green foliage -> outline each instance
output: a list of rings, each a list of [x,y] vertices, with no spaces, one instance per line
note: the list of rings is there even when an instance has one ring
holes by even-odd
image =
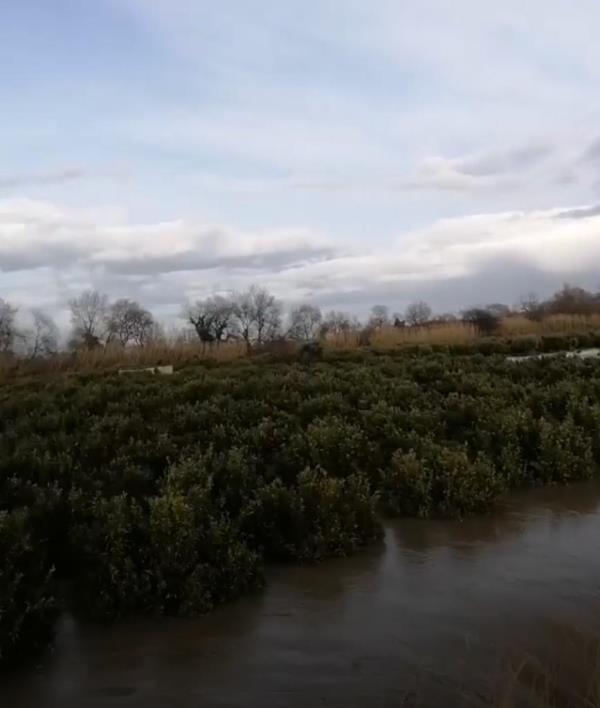
[[[381,474],[381,500],[384,511],[390,515],[397,516],[413,516],[426,517],[431,514],[432,475],[413,450],[407,453],[398,450],[393,455],[389,465]]]
[[[203,612],[260,584],[262,563],[275,559],[311,561],[350,553],[381,535],[375,506],[392,515],[461,517],[487,510],[506,489],[529,484],[569,482],[591,476],[600,464],[600,368],[596,360],[559,357],[508,363],[501,354],[507,345],[492,338],[462,349],[397,355],[354,353],[306,364],[242,362],[224,366],[192,366],[169,378],[78,377],[0,387],[0,551],[6,560],[0,571],[0,649],[3,661],[35,650],[47,636],[55,610],[53,567],[87,616],[103,619],[138,612],[173,614]],[[538,347],[537,338],[513,338],[508,345],[512,353]]]
[[[30,517],[26,511],[19,509],[11,512],[0,511],[0,665],[17,662],[43,647],[51,635],[53,622],[57,613],[57,605],[54,582],[54,570],[47,557],[46,550],[38,539],[33,538]]]
[[[326,557],[348,555],[362,545],[379,537],[381,532],[375,511],[375,500],[372,495],[368,481],[363,475],[354,474],[342,479],[336,479],[320,469],[306,469],[299,474],[296,487],[287,489],[279,479],[260,489],[246,511],[243,526],[244,530],[272,557],[285,560],[294,559],[313,561]]]
[[[542,419],[539,423],[539,456],[537,461],[533,463],[535,471],[544,483],[558,482],[565,483],[580,479],[590,478],[594,471],[594,461],[592,447],[590,439],[580,427],[574,424],[572,418],[567,418],[561,421],[549,421]]]
[[[422,517],[441,515],[451,517],[459,517],[487,510],[503,490],[503,484],[492,463],[481,452],[474,460],[470,460],[465,450],[449,448],[431,444],[420,457],[413,451],[406,453],[396,451],[388,468],[383,472],[381,490],[384,510],[390,515],[412,515]]]

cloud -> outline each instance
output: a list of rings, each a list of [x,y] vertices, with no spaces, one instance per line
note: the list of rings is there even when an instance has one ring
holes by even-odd
[[[126,174],[126,169],[121,166],[112,166],[103,168],[93,169],[77,166],[73,166],[54,170],[18,173],[10,175],[0,175],[0,190],[46,186],[52,186],[72,183],[89,179],[107,178],[112,179],[122,179]]]
[[[582,156],[582,162],[587,163],[600,163],[600,137],[588,145],[584,152]]]
[[[492,300],[515,301],[522,292],[558,286],[565,279],[596,286],[591,265],[600,259],[600,208],[591,206],[535,211],[491,213],[436,221],[423,228],[403,233],[388,245],[351,250],[332,247],[331,240],[317,232],[292,228],[261,232],[177,220],[141,225],[115,222],[99,213],[74,211],[48,203],[25,200],[0,200],[0,271],[4,272],[1,296],[34,305],[51,303],[59,311],[74,292],[92,286],[116,296],[134,296],[166,317],[175,315],[186,298],[200,297],[214,291],[240,289],[255,281],[272,289],[280,297],[293,302],[308,298],[320,304],[365,311],[375,301],[383,299],[393,307],[403,307],[409,300],[426,296],[438,310]]]
[[[564,219],[586,219],[591,217],[600,216],[600,204],[587,207],[582,207],[561,211],[556,214],[555,218]]]
[[[457,158],[432,157],[422,161],[417,176],[402,183],[402,188],[410,190],[423,189],[450,191],[470,191],[486,189],[504,190],[518,187],[525,178],[525,174],[548,159],[555,150],[550,144],[534,144],[501,150],[490,150]]]
[[[553,146],[545,144],[532,144],[502,151],[498,150],[485,152],[480,154],[455,160],[454,165],[459,172],[475,176],[486,176],[518,172],[528,170],[548,158],[554,150]]]
[[[310,235],[300,229],[282,229],[271,232],[240,232],[228,227],[177,220],[153,224],[108,224],[95,219],[94,214],[61,208],[49,203],[26,200],[7,200],[0,203],[0,270],[6,272],[48,267],[63,269],[73,267],[96,269],[128,276],[208,270],[222,268],[255,271],[269,270],[274,272],[296,264],[332,258],[335,252],[331,245],[314,243]]]
[[[0,189],[5,189],[31,186],[60,184],[83,179],[89,176],[88,170],[80,167],[70,167],[54,171],[48,172],[27,173],[11,175],[0,175]]]

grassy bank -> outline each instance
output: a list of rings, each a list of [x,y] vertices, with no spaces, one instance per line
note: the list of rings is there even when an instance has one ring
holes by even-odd
[[[3,662],[22,658],[47,641],[59,604],[57,585],[70,587],[77,611],[100,620],[138,612],[178,614],[202,612],[260,585],[264,560],[312,561],[349,553],[380,536],[379,514],[458,517],[487,510],[506,489],[529,485],[564,483],[593,476],[600,461],[600,368],[596,362],[562,358],[529,361],[516,366],[498,356],[456,356],[440,353],[397,356],[355,354],[309,365],[241,360],[217,367],[197,365],[182,369],[173,376],[95,374],[16,382],[0,388],[0,557],[0,651]]]

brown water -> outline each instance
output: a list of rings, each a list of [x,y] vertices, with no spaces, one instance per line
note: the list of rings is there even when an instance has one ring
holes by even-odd
[[[103,627],[81,625],[68,616],[61,621],[55,649],[36,668],[0,681],[1,708],[170,707],[351,707],[484,705],[492,699],[503,656],[517,647],[560,651],[560,626],[581,627],[587,632],[600,630],[600,487],[583,485],[525,493],[511,498],[497,514],[460,523],[405,521],[386,526],[385,541],[350,559],[336,560],[310,567],[279,567],[270,571],[266,589],[258,595],[242,599],[206,617],[189,620],[145,620]]]

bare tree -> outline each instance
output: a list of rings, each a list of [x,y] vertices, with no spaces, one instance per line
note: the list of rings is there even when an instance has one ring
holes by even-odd
[[[124,298],[116,301],[110,306],[106,319],[106,329],[108,341],[117,341],[124,347],[132,343],[138,346],[142,346],[148,343],[153,335],[154,320],[152,314],[135,301]]]
[[[282,306],[276,298],[265,289],[257,286],[251,286],[247,291],[238,294],[235,298],[235,318],[240,335],[244,340],[249,351],[254,343],[259,345],[276,337],[281,329]]]
[[[407,308],[405,314],[405,318],[409,325],[414,326],[419,326],[425,324],[431,317],[432,311],[430,306],[425,301],[418,301],[410,304]]]
[[[94,290],[87,290],[78,297],[70,300],[69,305],[71,312],[71,320],[73,327],[74,343],[90,349],[100,345],[105,333],[105,327],[109,305],[107,296]]]
[[[383,305],[374,305],[371,309],[368,325],[372,328],[380,329],[382,327],[389,324],[389,310],[387,306]]]
[[[453,323],[457,322],[459,318],[455,313],[451,312],[447,312],[435,317],[435,321],[443,323]]]
[[[503,318],[507,317],[510,313],[510,308],[508,305],[501,303],[493,303],[486,305],[484,309],[488,310],[494,315],[499,318]]]
[[[15,321],[17,310],[4,300],[0,298],[0,352],[8,352],[12,351],[17,332]]]
[[[288,332],[290,338],[302,341],[310,341],[318,338],[320,334],[321,326],[323,320],[321,310],[316,306],[309,304],[301,304],[290,311],[290,326]]]
[[[332,310],[325,315],[322,326],[324,333],[329,334],[338,335],[345,334],[351,331],[356,325],[348,314],[340,311]]]
[[[24,338],[28,355],[32,358],[50,356],[58,352],[59,331],[57,326],[53,320],[49,315],[38,309],[32,310],[33,324],[31,328],[24,333]]]
[[[544,307],[537,294],[533,292],[529,292],[526,296],[522,296],[520,300],[519,307],[522,314],[529,319],[534,321],[542,319]]]
[[[216,295],[186,306],[183,317],[193,326],[198,337],[203,344],[223,341],[235,334],[235,326],[236,304],[233,299],[220,295]]]

